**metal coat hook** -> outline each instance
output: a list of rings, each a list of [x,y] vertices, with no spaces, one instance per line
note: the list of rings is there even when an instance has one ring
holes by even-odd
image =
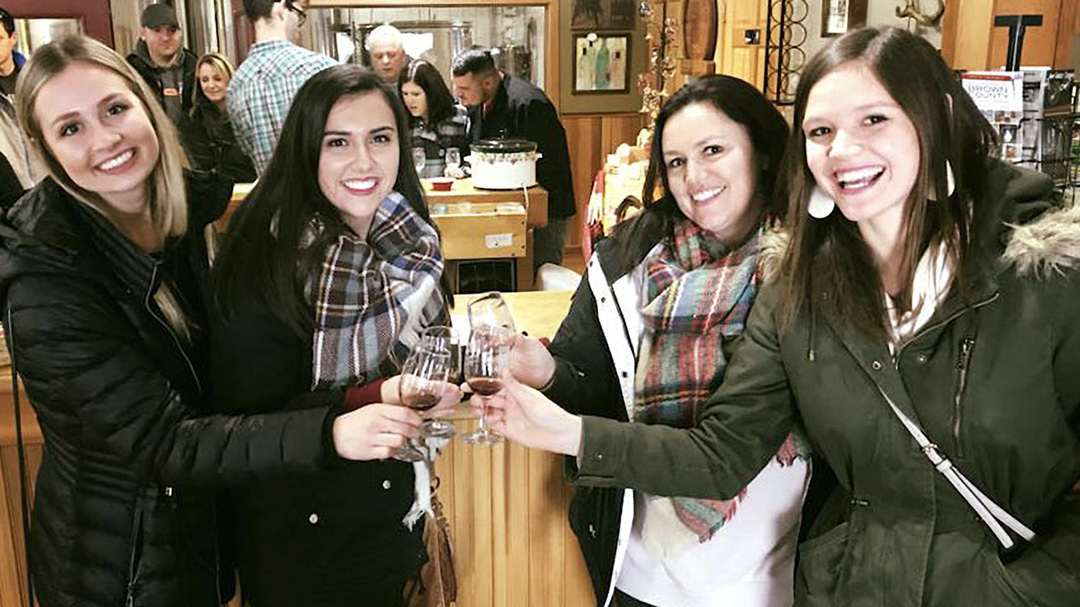
[[[941,20],[945,10],[944,0],[937,0],[937,9],[932,13],[926,13],[922,12],[919,0],[907,0],[903,8],[896,6],[895,13],[898,18],[907,18],[915,20],[920,25],[929,27],[934,26]]]

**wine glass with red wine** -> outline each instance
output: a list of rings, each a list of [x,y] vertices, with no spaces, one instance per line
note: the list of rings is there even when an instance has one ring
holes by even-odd
[[[404,364],[399,381],[399,397],[402,405],[420,411],[429,410],[439,403],[445,390],[452,377],[452,359],[451,353],[427,346],[422,340]],[[407,443],[392,454],[394,458],[402,461],[416,462],[424,460],[424,453],[409,443]]]
[[[502,378],[508,364],[508,355],[513,334],[503,327],[481,325],[472,327],[470,339],[464,358],[463,373],[466,381],[474,393],[484,397],[494,395],[502,389]],[[486,415],[481,415],[478,430],[462,437],[466,443],[482,445],[494,445],[502,441],[502,436],[491,431],[487,423]]]
[[[435,325],[428,327],[421,333],[421,346],[445,354],[449,357],[449,365],[448,382],[457,385],[460,381],[461,344],[457,333],[452,327]],[[451,438],[456,432],[452,424],[441,420],[428,420],[421,426],[421,435],[426,438]]]

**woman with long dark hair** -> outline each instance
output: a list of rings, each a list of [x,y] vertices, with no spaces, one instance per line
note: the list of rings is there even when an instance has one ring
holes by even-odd
[[[779,112],[749,83],[727,76],[705,76],[678,90],[665,104],[656,118],[649,168],[643,192],[646,208],[598,245],[568,313],[548,351],[536,339],[518,338],[511,354],[513,373],[569,412],[595,415],[625,423],[693,427],[705,401],[723,377],[732,345],[739,337],[765,273],[775,224],[785,209],[774,188],[788,130]],[[617,488],[578,487],[571,509],[571,521],[593,580],[597,604],[679,606],[735,604],[747,607],[786,607],[791,604],[795,546],[809,467],[803,444],[792,435],[762,470],[728,501],[676,497],[669,499]]]
[[[420,173],[421,177],[442,177],[449,165],[453,173],[455,163],[459,165],[468,154],[467,113],[464,107],[457,105],[442,76],[434,66],[424,60],[413,60],[402,73],[399,85],[400,96],[410,114],[410,126],[412,130],[412,147],[414,155],[421,149],[427,161]]]
[[[795,425],[802,423],[812,444],[840,482],[801,547],[795,599],[798,605],[1070,606],[1080,594],[1080,501],[1070,492],[1080,473],[1080,208],[1062,209],[1050,178],[994,159],[995,133],[930,43],[900,29],[861,29],[839,38],[806,65],[796,93],[793,133],[781,179],[789,198],[792,236],[777,279],[759,295],[724,380],[706,404],[697,427],[680,429],[571,416],[528,387],[512,383],[491,400],[495,429],[528,444],[578,457],[578,482],[590,486],[630,486],[653,493],[731,498],[767,463]]]
[[[215,314],[213,340],[215,400],[222,411],[249,413],[279,411],[282,400],[317,389],[349,387],[346,406],[372,412],[374,422],[400,409],[395,381],[379,382],[397,372],[395,362],[404,360],[425,326],[445,323],[448,298],[441,287],[443,260],[416,172],[409,160],[408,121],[403,106],[375,74],[355,65],[328,68],[307,81],[295,97],[273,156],[263,176],[234,219],[214,270]],[[373,460],[342,465],[318,476],[275,481],[245,488],[235,494],[235,529],[244,599],[256,607],[290,605],[401,604],[404,584],[415,577],[425,555],[420,518],[424,482],[410,465],[396,460]],[[368,438],[374,445],[392,438],[373,422]]]

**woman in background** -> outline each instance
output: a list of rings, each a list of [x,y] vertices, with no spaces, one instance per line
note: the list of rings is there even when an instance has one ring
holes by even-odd
[[[238,146],[230,122],[226,107],[226,91],[235,70],[228,58],[218,53],[210,53],[201,57],[196,64],[194,100],[190,121],[185,125],[184,146],[195,169],[213,172],[234,183],[247,183],[256,180],[256,175],[251,161]]]
[[[430,220],[417,173],[409,161],[407,115],[394,94],[374,73],[353,64],[328,68],[309,79],[296,94],[283,128],[281,139],[263,176],[233,221],[214,270],[215,317],[212,345],[217,405],[223,411],[239,413],[281,412],[281,403],[317,389],[371,384],[367,400],[399,403],[397,393],[378,381],[397,372],[394,360],[404,361],[426,325],[447,323],[447,298],[441,288],[443,262],[437,233]],[[408,463],[392,459],[344,464],[317,476],[275,480],[242,489],[233,498],[242,592],[253,607],[368,605],[401,606],[406,583],[415,578],[425,557],[415,484],[427,485]],[[365,404],[362,393],[348,407]],[[400,407],[375,403],[362,408]]]
[[[410,114],[411,140],[413,155],[422,153],[426,161],[422,169],[418,169],[422,178],[449,176],[461,177],[460,167],[468,153],[467,121],[465,108],[456,104],[442,76],[434,66],[424,60],[413,60],[402,73],[399,85],[400,96]],[[451,174],[445,173],[449,167]]]

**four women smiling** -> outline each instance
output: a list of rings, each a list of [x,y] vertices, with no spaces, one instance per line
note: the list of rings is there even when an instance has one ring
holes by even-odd
[[[932,46],[907,32],[888,28],[858,30],[836,40],[805,67],[797,89],[792,130],[752,86],[727,76],[704,77],[674,94],[657,117],[643,211],[600,244],[550,350],[524,335],[515,339],[504,390],[472,400],[499,432],[526,445],[569,455],[579,489],[570,513],[601,605],[957,605],[1065,607],[1080,597],[1080,505],[1071,491],[1080,474],[1080,211],[1063,208],[1049,178],[995,160],[993,132]],[[416,517],[413,468],[387,458],[424,420],[396,402],[395,364],[425,326],[445,322],[448,303],[440,248],[410,152],[416,133],[451,118],[422,83],[426,63],[411,65],[398,97],[372,74],[352,65],[331,68],[310,79],[296,96],[272,162],[232,225],[212,273],[201,228],[222,213],[230,189],[219,173],[186,173],[177,134],[140,79],[115,52],[87,38],[71,37],[39,49],[24,69],[16,94],[19,115],[51,175],[5,212],[0,225],[0,288],[9,347],[46,437],[33,518],[30,565],[41,605],[219,605],[231,586],[230,556],[238,556],[245,600],[252,605],[405,604],[404,590],[426,558]],[[838,481],[797,544],[811,455]],[[228,486],[232,511],[218,510],[214,487]],[[461,397],[448,383],[437,416]]]

